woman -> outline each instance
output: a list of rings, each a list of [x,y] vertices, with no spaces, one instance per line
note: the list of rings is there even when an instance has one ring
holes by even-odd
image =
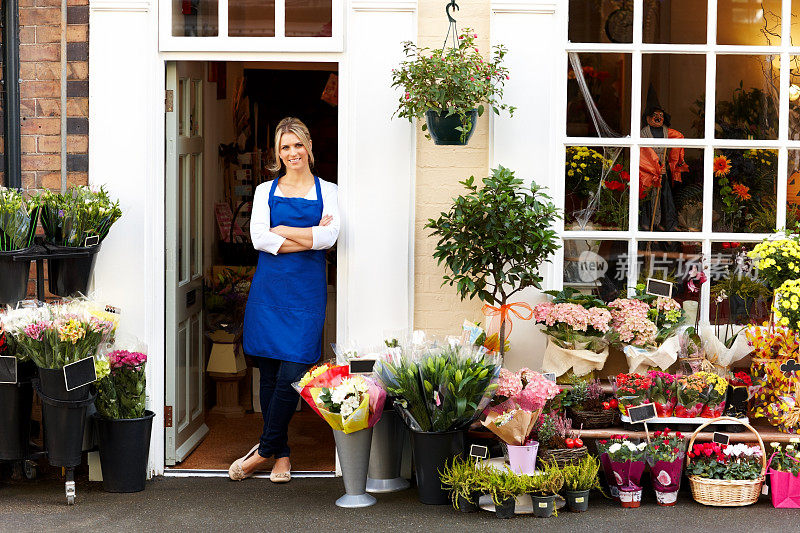
[[[325,316],[327,289],[325,251],[333,246],[338,236],[339,222],[336,185],[320,179],[311,173],[314,161],[308,128],[299,120],[288,116],[278,124],[275,134],[276,159],[273,172],[285,168],[285,174],[278,179],[259,185],[254,196],[250,230],[253,244],[259,252],[259,261],[251,287],[245,312],[243,345],[245,353],[257,359],[260,372],[260,397],[264,426],[260,442],[230,466],[229,475],[232,480],[243,480],[265,466],[271,456],[276,460],[269,478],[274,482],[287,482],[291,479],[288,440],[288,424],[297,407],[298,395],[291,384],[299,380],[313,363],[319,360],[322,350],[322,332]]]

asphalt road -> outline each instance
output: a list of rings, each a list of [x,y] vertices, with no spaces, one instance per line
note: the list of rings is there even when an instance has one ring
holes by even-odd
[[[677,506],[670,508],[658,507],[652,495],[647,494],[640,509],[623,509],[593,493],[589,511],[581,514],[565,512],[545,520],[523,515],[509,520],[496,519],[492,513],[462,514],[447,506],[430,506],[419,503],[413,488],[400,493],[379,495],[377,505],[363,509],[339,509],[333,503],[344,491],[341,479],[296,479],[287,485],[273,485],[268,480],[252,479],[237,483],[218,478],[161,478],[148,482],[145,492],[134,494],[106,494],[99,483],[79,482],[76,506],[66,506],[61,482],[50,480],[12,482],[0,480],[0,532],[103,531],[164,531],[168,532],[209,531],[230,533],[241,531],[301,531],[306,533],[351,532],[466,531],[527,531],[540,529],[569,532],[655,532],[662,531],[769,532],[800,531],[800,510],[773,509],[767,496],[753,506],[738,508],[711,508],[695,503],[688,492],[682,493]]]

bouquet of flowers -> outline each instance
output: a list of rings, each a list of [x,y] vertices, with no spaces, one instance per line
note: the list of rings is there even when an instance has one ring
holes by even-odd
[[[771,442],[772,454],[768,467],[770,476],[771,494],[773,506],[777,508],[800,508],[800,450],[795,446],[800,443],[800,438],[791,438],[789,444],[784,447],[776,442]]]
[[[132,351],[117,349],[104,356],[96,357],[95,366],[98,380],[95,384],[97,394],[95,405],[100,415],[112,419],[132,419],[144,417],[146,408],[146,381],[145,368],[147,357],[143,351]]]
[[[782,283],[776,291],[776,300],[772,308],[776,324],[788,328],[793,331],[800,331],[800,279],[789,279]],[[800,259],[798,259],[798,264],[794,266],[800,271]],[[800,276],[800,274],[795,274],[796,276]]]
[[[40,197],[42,205],[41,218],[46,241],[51,244],[69,247],[84,247],[88,237],[97,237],[98,244],[104,239],[112,226],[122,215],[118,200],[114,203],[102,187],[96,192],[86,187],[71,187],[65,193],[44,192]]]
[[[652,385],[652,378],[639,374],[633,374],[619,373],[614,380],[614,388],[615,394],[618,400],[618,406],[622,414],[627,416],[627,408],[640,405],[648,398],[649,391]]]
[[[648,464],[650,465],[652,482],[659,504],[666,505],[674,505],[680,485],[683,460],[685,452],[686,442],[683,435],[679,432],[671,432],[669,428],[665,428],[663,432],[656,431],[652,440],[648,443],[645,451]]]
[[[711,479],[738,480],[757,480],[762,474],[762,452],[760,446],[749,446],[743,443],[728,445],[711,442],[695,443],[687,455],[692,460],[687,469],[687,475]]]
[[[383,410],[386,393],[376,382],[361,375],[350,375],[348,365],[329,366],[324,365],[328,368],[320,372],[318,366],[311,370],[294,386],[306,402],[335,430],[350,433],[371,427],[380,420]]]
[[[538,417],[532,412],[522,409],[511,409],[500,414],[494,413],[489,413],[484,421],[481,422],[483,426],[499,437],[504,443],[514,446],[521,446],[525,445]]]
[[[0,251],[12,251],[26,248],[32,245],[39,216],[40,204],[37,197],[25,198],[21,192],[14,189],[0,187]]]
[[[610,447],[615,444],[620,444],[626,440],[625,435],[614,435],[607,439],[602,439],[597,441],[597,449],[604,472],[605,479],[608,485],[610,494],[615,500],[619,500],[619,486],[617,482],[608,452]]]
[[[655,404],[656,411],[659,417],[669,417],[673,416],[675,406],[677,403],[677,393],[675,376],[668,373],[657,371],[649,371],[648,375],[651,379],[652,384],[649,393],[649,400]]]
[[[498,386],[486,412],[500,413],[512,408],[517,407],[535,413],[534,420],[536,420],[547,401],[552,399],[559,393],[560,389],[556,383],[546,378],[541,374],[524,367],[515,373],[503,368],[499,374]]]
[[[628,439],[620,439],[603,448],[611,467],[614,482],[619,489],[621,499],[624,493],[638,493],[640,502],[641,487],[640,483],[645,464],[645,454],[646,442],[637,443]]]
[[[375,366],[375,373],[388,394],[395,398],[395,407],[412,430],[424,432],[441,432],[468,427],[480,414],[488,404],[498,387],[497,381],[501,368],[501,360],[499,356],[487,353],[485,348],[449,342],[430,346],[422,350],[407,346],[401,346],[400,354],[395,351],[382,353]]]
[[[704,394],[705,404],[700,416],[706,418],[715,418],[721,416],[724,412],[726,395],[728,383],[726,379],[716,374],[709,372],[697,372],[695,375],[702,377],[706,383]]]
[[[745,334],[753,349],[751,362],[752,390],[752,412],[754,417],[765,417],[770,419],[769,406],[775,404],[780,396],[790,396],[794,394],[795,387],[799,382],[796,374],[787,376],[780,368],[783,363],[789,359],[800,360],[800,344],[795,332],[785,327],[770,328],[767,324],[763,326],[752,326],[745,329]]]

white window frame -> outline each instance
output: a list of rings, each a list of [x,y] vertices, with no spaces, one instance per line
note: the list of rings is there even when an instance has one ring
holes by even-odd
[[[730,233],[712,232],[711,222],[713,202],[709,201],[713,196],[713,166],[714,150],[719,148],[778,149],[776,228],[784,228],[786,219],[788,150],[800,150],[800,141],[788,139],[788,97],[790,56],[800,55],[800,46],[790,46],[790,29],[793,0],[783,0],[781,15],[781,44],[776,46],[716,45],[718,0],[707,0],[707,44],[650,44],[642,42],[643,0],[634,0],[633,43],[571,43],[568,39],[568,4],[564,1],[561,31],[565,45],[557,75],[565,78],[569,52],[590,53],[602,52],[631,54],[631,111],[630,136],[624,138],[568,137],[566,130],[566,82],[560,82],[558,124],[561,154],[557,160],[561,163],[554,178],[554,196],[560,200],[560,207],[565,205],[564,166],[566,162],[566,146],[623,146],[630,149],[630,191],[638,191],[640,148],[664,146],[703,149],[703,215],[702,230],[698,232],[659,232],[641,231],[638,227],[638,216],[630,215],[627,230],[615,231],[588,230],[584,231],[565,230],[563,219],[558,224],[557,231],[562,239],[612,240],[628,241],[628,257],[636,257],[638,243],[646,241],[685,241],[700,242],[702,257],[711,258],[711,242],[735,242],[750,243],[759,242],[771,235],[766,233]],[[703,139],[644,139],[640,137],[642,54],[703,54],[706,60],[705,99],[705,130]],[[742,140],[714,139],[716,91],[716,54],[769,55],[780,56],[781,65],[780,76],[778,140]],[[710,283],[701,285],[699,314],[701,322],[708,323]],[[637,261],[628,261],[628,290],[637,278]],[[555,272],[564,271],[564,254],[563,247],[557,253],[554,262]],[[639,195],[630,193],[629,213],[639,213]],[[563,273],[554,280],[555,288],[563,288]]]
[[[180,51],[193,52],[344,52],[344,16],[345,4],[344,0],[332,0],[332,37],[285,37],[285,0],[275,0],[275,37],[228,37],[228,10],[229,0],[218,0],[218,35],[205,37],[172,36],[172,22],[173,0],[160,0],[159,5],[159,49],[163,52]]]

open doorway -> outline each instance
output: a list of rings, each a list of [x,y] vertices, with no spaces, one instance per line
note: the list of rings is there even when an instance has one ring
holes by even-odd
[[[167,188],[166,345],[166,464],[178,469],[223,470],[257,443],[262,429],[258,390],[258,366],[241,352],[241,331],[248,290],[259,257],[250,242],[249,226],[254,188],[277,177],[267,169],[274,156],[274,128],[283,117],[294,116],[306,123],[314,141],[315,175],[337,184],[338,150],[337,63],[232,62],[176,62],[167,64],[166,171]],[[335,447],[329,426],[306,406],[299,403],[289,431],[293,471],[329,472],[335,469]],[[321,358],[332,358],[331,344],[336,339],[336,247],[328,253],[328,302]]]

